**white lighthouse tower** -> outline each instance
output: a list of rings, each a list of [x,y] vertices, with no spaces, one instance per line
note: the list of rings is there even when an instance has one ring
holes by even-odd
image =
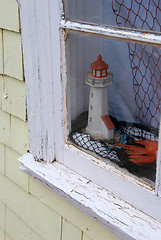
[[[112,84],[113,80],[112,77],[112,73],[108,73],[107,71],[108,67],[108,64],[103,61],[101,55],[99,55],[97,60],[91,64],[92,71],[93,72],[88,74],[86,82],[90,87],[89,111],[88,120],[88,124],[86,130],[86,132],[90,133],[91,136],[95,138],[104,138],[108,140],[113,138],[113,132],[114,126],[108,114],[108,87]]]

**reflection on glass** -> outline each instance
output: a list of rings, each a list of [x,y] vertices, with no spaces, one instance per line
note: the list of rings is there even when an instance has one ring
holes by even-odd
[[[109,160],[126,169],[136,175],[142,177],[155,181],[156,161],[156,154],[158,143],[158,137],[160,117],[161,81],[161,49],[151,46],[119,41],[92,36],[70,33],[67,39],[67,46],[66,50],[67,62],[67,98],[69,121],[70,138],[76,144],[85,149],[95,153],[102,157],[104,161],[109,162]]]
[[[137,29],[141,29],[151,31],[156,31],[161,32],[161,0],[144,0],[140,1],[136,0],[90,0],[65,0],[65,12],[66,18],[79,21],[110,25],[129,28]]]

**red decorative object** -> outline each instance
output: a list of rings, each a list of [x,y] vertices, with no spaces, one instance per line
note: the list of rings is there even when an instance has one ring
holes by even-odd
[[[105,116],[101,116],[101,118],[103,121],[108,130],[111,130],[115,128],[115,127],[109,116],[110,115],[103,115]]]
[[[98,59],[94,62],[91,64],[92,72],[92,76],[98,78],[102,78],[107,77],[107,74],[108,64],[102,60],[102,57],[100,53],[98,57],[97,57]]]
[[[148,139],[144,139],[146,140],[141,140],[135,141],[135,144],[133,145],[127,145],[119,144],[117,145],[122,146],[126,153],[129,161],[130,161],[138,165],[142,165],[143,164],[155,162],[156,158],[156,153],[158,149],[158,142]]]

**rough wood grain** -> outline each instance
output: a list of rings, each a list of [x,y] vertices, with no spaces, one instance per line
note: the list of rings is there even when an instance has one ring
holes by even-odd
[[[55,157],[55,128],[54,123],[56,114],[54,108],[55,96],[55,92],[60,82],[60,56],[59,23],[59,8],[58,1],[54,1],[32,0],[27,1],[23,0],[19,0],[21,28],[24,64],[24,70],[26,85],[27,107],[29,130],[29,134],[30,150],[37,159],[42,159],[45,161],[52,162]],[[54,85],[54,80],[58,84]],[[59,105],[58,100],[55,104]],[[53,38],[53,33],[54,35],[54,41]]]

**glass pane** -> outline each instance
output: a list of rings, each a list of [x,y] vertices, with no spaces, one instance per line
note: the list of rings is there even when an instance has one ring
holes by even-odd
[[[92,36],[75,33],[68,33],[66,49],[67,63],[67,98],[69,126],[69,139],[75,144],[87,150],[100,156],[103,161],[107,162],[111,162],[129,171],[137,176],[155,181],[156,163],[156,154],[158,143],[158,137],[160,117],[161,81],[161,49],[148,45],[144,45]],[[91,70],[100,71],[99,77]],[[106,76],[102,76],[105,70]]]
[[[161,32],[161,0],[127,0],[129,1],[123,0],[64,0],[65,4],[65,15],[67,19],[79,21],[110,25],[129,28],[137,29],[141,29],[151,31],[156,31]]]

